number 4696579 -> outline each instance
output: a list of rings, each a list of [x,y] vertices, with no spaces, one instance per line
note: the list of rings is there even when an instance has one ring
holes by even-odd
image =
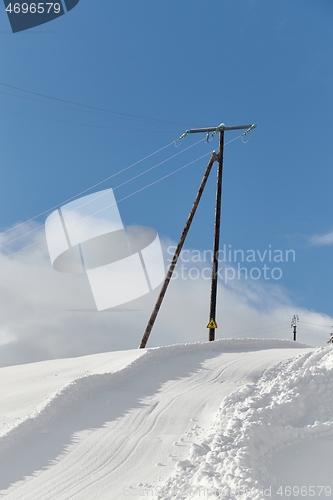
[[[15,3],[9,3],[6,9],[7,12],[17,14],[22,13],[24,14],[29,13],[34,14],[53,13],[57,14],[61,12],[61,7],[60,3],[46,2],[33,3],[29,4],[25,2],[21,4],[17,2]]]
[[[282,497],[280,498],[293,497],[315,497],[317,498],[327,496],[325,497],[331,496],[332,491],[330,486],[286,486],[284,487],[280,486],[276,493]]]

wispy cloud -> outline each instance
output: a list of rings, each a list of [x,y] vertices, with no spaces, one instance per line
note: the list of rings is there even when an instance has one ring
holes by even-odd
[[[312,245],[319,246],[323,246],[332,245],[333,243],[333,231],[331,231],[327,233],[322,235],[315,235],[310,238],[310,241]]]
[[[54,271],[51,265],[42,230],[37,230],[32,238],[22,244],[40,242],[8,258],[9,251],[6,245],[0,251],[0,366],[59,358],[73,357],[101,352],[138,348],[139,344],[158,294],[158,289],[121,307],[98,313],[93,298],[86,276],[61,273]],[[326,345],[329,329],[327,325],[333,325],[333,319],[322,314],[297,308],[281,285],[269,285],[262,282],[237,280],[227,286],[221,282],[219,286],[217,312],[217,338],[252,337],[291,339],[290,319],[297,312],[301,320],[310,323],[299,327],[299,341],[314,345]],[[207,324],[208,320],[210,285],[209,279],[179,279],[172,280],[147,347],[183,342],[206,341],[208,336]],[[0,244],[4,244],[22,233],[22,228],[16,231],[0,235]],[[9,246],[15,251],[19,240]],[[25,231],[31,230],[34,226],[27,226]],[[322,329],[317,325],[326,325]]]

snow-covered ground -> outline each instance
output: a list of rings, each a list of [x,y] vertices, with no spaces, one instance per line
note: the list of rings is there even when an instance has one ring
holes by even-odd
[[[0,410],[0,495],[9,500],[120,500],[128,498],[149,498],[169,500],[212,498],[250,500],[296,498],[333,498],[332,462],[333,458],[333,352],[331,347],[316,349],[290,341],[253,339],[234,339],[140,350],[133,350],[0,368],[1,405]]]

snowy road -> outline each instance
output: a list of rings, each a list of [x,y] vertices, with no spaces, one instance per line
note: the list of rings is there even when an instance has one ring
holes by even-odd
[[[149,494],[158,493],[160,485],[167,481],[173,470],[184,463],[193,443],[204,441],[223,398],[246,384],[253,384],[265,370],[281,361],[315,350],[285,341],[254,340],[248,339],[166,347],[106,354],[71,360],[54,361],[1,369],[3,404],[1,412],[2,419],[8,414],[0,441],[1,450],[0,489],[6,499],[43,500],[117,500]],[[35,382],[29,383],[28,373]],[[15,398],[10,389],[15,387]]]

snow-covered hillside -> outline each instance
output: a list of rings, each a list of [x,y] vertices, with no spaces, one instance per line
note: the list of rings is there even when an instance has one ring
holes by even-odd
[[[333,352],[331,348],[314,349],[291,341],[248,339],[234,339],[140,350],[115,352],[78,358],[43,362],[0,369],[1,406],[0,411],[0,493],[8,500],[121,500],[127,498],[151,498],[168,500],[213,498],[245,500],[271,498],[331,498],[333,487],[330,465],[333,458]]]

